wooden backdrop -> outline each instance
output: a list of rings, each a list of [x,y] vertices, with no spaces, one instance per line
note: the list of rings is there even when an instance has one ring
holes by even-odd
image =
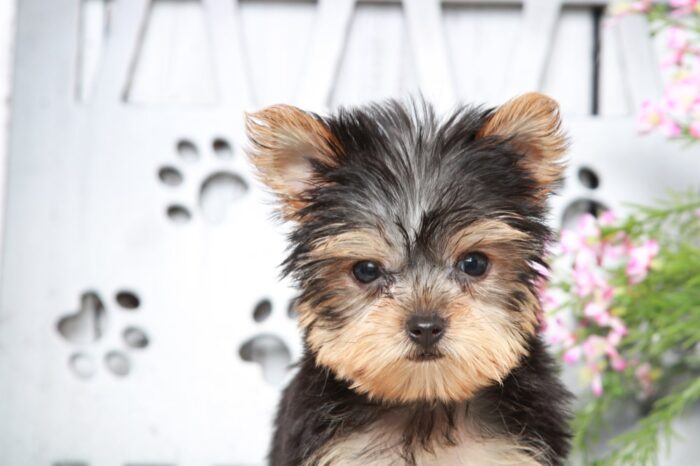
[[[286,366],[300,354],[291,290],[278,280],[277,265],[283,256],[282,228],[270,222],[269,198],[255,181],[243,157],[242,111],[282,101],[318,111],[387,97],[421,93],[444,111],[464,101],[495,105],[520,92],[539,89],[559,99],[573,142],[568,180],[550,220],[556,226],[600,204],[621,209],[623,201],[646,202],[662,195],[666,188],[698,184],[700,156],[654,136],[638,137],[634,114],[643,98],[658,95],[661,78],[657,70],[658,47],[648,39],[647,24],[635,17],[605,28],[602,0],[473,1],[469,0],[352,1],[182,0],[22,0],[18,3],[0,303],[0,464],[11,466],[227,466],[263,463],[279,389],[290,376]],[[699,446],[680,442],[667,464],[694,465]],[[700,432],[698,416],[685,419],[680,427],[691,438]]]

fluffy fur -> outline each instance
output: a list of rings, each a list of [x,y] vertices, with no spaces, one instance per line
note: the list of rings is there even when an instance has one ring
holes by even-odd
[[[555,377],[551,361],[538,337],[540,304],[535,288],[549,231],[544,222],[546,198],[562,174],[561,158],[566,146],[555,101],[540,94],[526,94],[492,110],[467,106],[440,120],[428,104],[392,102],[345,110],[324,118],[287,106],[276,106],[248,116],[249,154],[263,181],[279,196],[282,217],[295,223],[284,270],[296,280],[301,292],[297,305],[306,351],[295,378],[283,394],[270,460],[272,465],[413,464],[562,464],[569,448],[565,406],[568,395]],[[406,319],[417,314],[437,314],[448,324],[431,360],[420,360],[417,347],[407,336]],[[478,251],[489,259],[488,271],[481,277],[468,276],[455,266],[466,253]],[[365,285],[353,278],[353,265],[368,259],[382,266],[381,278]]]

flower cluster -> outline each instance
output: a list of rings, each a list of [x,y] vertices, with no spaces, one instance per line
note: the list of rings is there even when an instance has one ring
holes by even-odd
[[[613,5],[612,10],[613,17],[618,18],[630,14],[645,14],[658,33],[663,31],[668,55],[662,60],[662,67],[668,74],[662,98],[658,101],[648,100],[643,102],[639,117],[640,131],[645,132],[658,129],[668,138],[688,138],[692,140],[700,140],[700,27],[700,0],[672,0],[668,3],[648,0],[627,2],[619,2]]]
[[[562,229],[559,243],[552,250],[557,259],[553,266],[552,283],[541,288],[541,296],[547,324],[545,334],[550,343],[563,351],[563,360],[569,364],[583,363],[583,374],[595,395],[600,396],[603,392],[603,376],[606,370],[623,371],[634,361],[625,359],[619,350],[620,344],[628,332],[621,309],[616,306],[616,298],[625,291],[625,285],[633,285],[642,282],[648,274],[659,251],[659,244],[654,240],[634,241],[622,230],[614,228],[617,218],[612,212],[606,212],[597,219],[591,215],[581,216],[576,229]],[[640,384],[650,383],[643,370],[638,370]]]

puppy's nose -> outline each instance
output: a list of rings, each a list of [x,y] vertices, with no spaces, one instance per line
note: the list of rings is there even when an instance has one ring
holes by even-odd
[[[407,320],[406,325],[406,329],[410,339],[426,350],[430,349],[443,337],[446,324],[446,320],[435,314],[416,314]]]

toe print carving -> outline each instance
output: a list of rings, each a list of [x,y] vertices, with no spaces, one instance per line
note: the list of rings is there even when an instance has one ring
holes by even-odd
[[[264,379],[269,383],[273,385],[279,385],[283,382],[291,360],[290,352],[283,340],[276,335],[268,334],[262,334],[254,337],[245,342],[240,348],[239,352],[241,359],[247,362],[253,362],[259,364],[262,369]]]
[[[264,298],[257,302],[252,311],[252,319],[260,329],[260,332],[253,335],[245,340],[240,346],[238,352],[241,359],[247,362],[259,364],[264,380],[271,385],[279,386],[283,384],[289,372],[291,357],[290,349],[283,339],[272,331],[268,331],[266,324],[274,319],[295,319],[295,314],[289,309],[293,309],[293,299],[282,312],[276,312],[275,307],[270,299]]]
[[[146,331],[136,325],[129,325],[120,330],[117,325],[112,325],[112,321],[121,321],[126,316],[141,308],[141,300],[135,292],[128,290],[119,290],[114,295],[114,312],[97,291],[87,291],[81,294],[79,309],[59,317],[56,324],[56,329],[60,337],[72,347],[68,359],[68,368],[75,377],[85,380],[91,379],[98,373],[101,358],[106,371],[117,377],[125,377],[132,371],[132,362],[128,351],[145,349],[150,343],[150,339]],[[123,348],[103,348],[107,345],[114,346],[114,339]],[[73,345],[81,345],[81,350],[74,350]],[[109,339],[112,332],[116,334]],[[98,355],[102,352],[103,356]]]
[[[89,291],[82,294],[80,298],[80,309],[74,313],[68,314],[60,318],[57,324],[57,328],[60,335],[69,342],[77,344],[83,344],[98,341],[104,333],[107,325],[105,309],[103,303],[98,294],[92,291]]]
[[[200,216],[209,224],[220,224],[235,216],[234,207],[246,194],[249,188],[244,178],[233,169],[231,164],[235,158],[235,150],[228,140],[222,137],[214,138],[206,151],[200,151],[199,147],[191,140],[181,140],[176,143],[175,159],[159,167],[157,171],[159,181],[168,191],[168,203],[165,210],[167,218],[174,224],[185,224]]]

